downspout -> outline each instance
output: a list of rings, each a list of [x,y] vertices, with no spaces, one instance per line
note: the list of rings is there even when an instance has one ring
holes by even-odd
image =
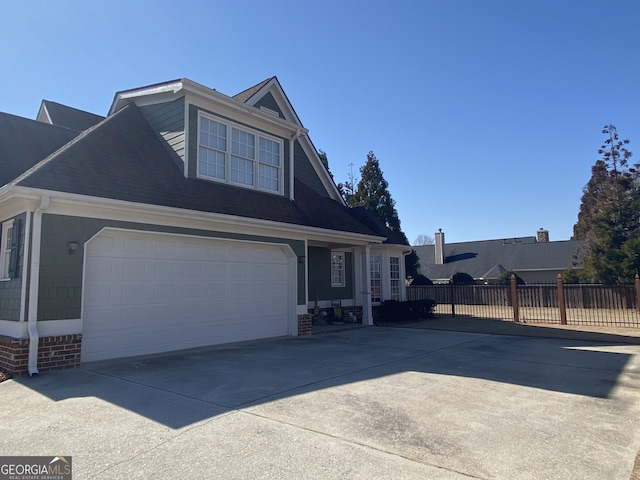
[[[33,224],[31,240],[31,257],[29,287],[28,322],[29,347],[28,358],[28,371],[29,375],[38,374],[37,364],[39,336],[37,328],[38,304],[39,277],[42,227],[42,217],[43,213],[50,205],[50,196],[42,196],[40,205],[35,211],[33,215]]]
[[[294,177],[295,173],[294,168],[294,143],[302,134],[299,128],[298,128],[293,136],[289,140],[289,200],[295,200],[294,189]]]

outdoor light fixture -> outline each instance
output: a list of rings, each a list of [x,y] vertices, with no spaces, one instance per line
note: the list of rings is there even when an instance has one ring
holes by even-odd
[[[306,256],[303,255],[298,257],[299,264],[304,264],[306,259]]]
[[[79,245],[77,241],[69,241],[67,244],[68,250],[68,254],[72,255],[75,254],[76,251]]]

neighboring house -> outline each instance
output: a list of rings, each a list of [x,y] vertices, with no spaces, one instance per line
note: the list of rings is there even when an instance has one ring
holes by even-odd
[[[404,256],[411,251],[405,242],[362,209],[348,209],[275,76],[231,98],[185,78],[116,93],[106,118],[45,100],[35,121],[0,112],[0,367],[15,373],[67,367],[84,362],[276,336],[310,334],[313,306],[327,308],[337,301],[365,324],[372,324],[373,306],[386,299],[404,299]]]
[[[436,232],[434,245],[414,246],[420,260],[420,273],[436,283],[446,283],[456,272],[463,272],[472,276],[476,281],[490,283],[496,281],[504,271],[513,271],[527,283],[546,282],[555,282],[558,274],[571,267],[580,268],[578,259],[580,242],[572,240],[550,242],[548,230],[539,229],[536,236],[445,244],[443,231]]]

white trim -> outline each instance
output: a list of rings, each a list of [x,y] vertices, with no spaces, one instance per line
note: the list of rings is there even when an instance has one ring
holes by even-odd
[[[40,337],[54,336],[78,334],[82,334],[82,319],[76,319],[52,320],[40,321],[38,323],[38,330]]]
[[[185,96],[184,107],[184,163],[183,161],[184,169],[184,177],[187,178],[189,177],[189,115],[190,105]],[[196,155],[197,158],[197,152]]]
[[[0,320],[0,335],[6,336],[14,338],[27,338],[28,336],[26,325],[26,323],[24,322],[5,320]]]
[[[188,79],[184,78],[176,81],[128,90],[116,93],[109,111],[109,116],[134,100],[137,104],[147,100],[143,98],[161,94],[163,102],[166,97],[175,98],[182,95],[192,95],[203,100],[209,105],[221,105],[250,116],[258,118],[264,123],[285,128],[292,133],[299,127],[305,133],[309,132],[301,126],[283,119],[274,117],[252,106],[236,100],[215,90]],[[157,103],[156,100],[149,103]]]
[[[224,214],[197,211],[104,198],[14,186],[6,191],[8,195],[22,196],[37,199],[37,195],[51,196],[52,205],[47,212],[76,216],[117,220],[207,230],[215,229],[220,231],[280,237],[294,239],[334,243],[362,245],[371,243],[380,244],[384,241],[385,237],[312,227]],[[216,222],[215,227],[210,222]]]

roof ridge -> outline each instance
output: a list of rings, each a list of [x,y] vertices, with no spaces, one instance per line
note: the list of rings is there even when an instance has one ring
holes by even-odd
[[[269,82],[277,76],[272,76],[232,96],[232,98],[245,103],[249,99],[263,87]],[[243,95],[246,95],[246,99],[242,99]]]
[[[67,109],[70,109],[87,114],[98,117],[99,117],[103,119],[106,118],[102,115],[91,112],[75,107],[70,106],[62,103],[50,100],[44,99],[41,101],[50,104],[54,104],[63,107]]]
[[[59,155],[81,142],[98,129],[117,116],[120,112],[125,110],[130,105],[127,105],[116,113],[106,117],[95,125],[81,132],[71,140],[56,150],[27,170],[6,185],[15,186],[51,162]],[[67,129],[73,131],[73,129]]]

